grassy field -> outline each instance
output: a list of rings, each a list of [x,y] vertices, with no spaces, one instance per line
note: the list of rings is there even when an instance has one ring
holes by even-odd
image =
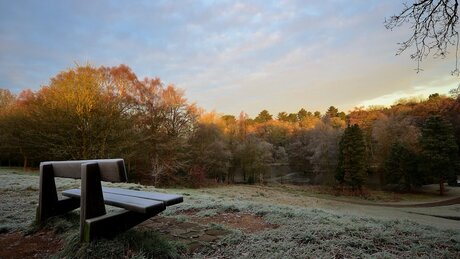
[[[460,258],[460,226],[459,221],[429,216],[434,214],[459,215],[460,205],[431,208],[390,208],[346,203],[323,191],[313,190],[309,187],[287,186],[225,186],[201,189],[172,189],[162,190],[134,184],[107,184],[107,186],[115,186],[133,189],[183,194],[185,202],[169,208],[158,216],[115,238],[82,245],[78,243],[78,211],[52,219],[44,226],[38,227],[33,224],[38,197],[38,174],[34,172],[25,173],[18,169],[0,169],[0,243],[8,246],[5,251],[15,249],[20,251],[29,249],[31,242],[20,242],[24,240],[35,240],[38,245],[26,255],[33,255],[76,258],[162,258],[189,257],[238,258],[332,258],[368,257],[377,258]],[[67,179],[57,179],[58,191],[79,186],[79,181]],[[409,195],[398,199],[405,202],[435,199],[434,196],[417,195],[413,197]],[[59,244],[49,248],[50,239]],[[0,258],[7,258],[8,254],[0,253]],[[381,202],[387,199],[376,199]]]

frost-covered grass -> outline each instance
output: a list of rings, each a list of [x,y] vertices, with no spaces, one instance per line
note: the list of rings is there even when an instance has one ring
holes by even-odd
[[[387,258],[460,258],[460,228],[444,229],[419,224],[410,220],[410,214],[405,220],[388,220],[365,215],[359,216],[320,208],[317,201],[305,198],[297,193],[283,194],[282,190],[274,190],[269,188],[247,187],[230,187],[203,189],[158,189],[135,184],[105,184],[111,186],[142,190],[176,193],[184,195],[184,203],[169,207],[161,215],[174,217],[181,221],[190,221],[194,219],[185,212],[195,211],[194,216],[207,217],[224,213],[248,213],[259,216],[265,221],[279,227],[252,233],[232,229],[230,234],[222,237],[213,245],[205,246],[193,254],[182,254],[183,248],[175,242],[167,241],[153,230],[134,229],[109,241],[97,242],[82,246],[77,242],[78,232],[78,213],[73,213],[66,217],[60,217],[48,223],[67,240],[67,245],[56,257],[71,256],[85,257],[91,254],[100,257],[133,257],[142,258],[168,256],[243,258],[348,258],[352,257]],[[20,230],[27,231],[35,216],[35,209],[38,198],[38,175],[17,173],[13,174],[0,170],[0,225],[3,232]],[[58,178],[56,182],[59,190],[78,187],[79,181]],[[229,228],[222,225],[215,225],[221,228]],[[109,247],[117,247],[111,251]]]
[[[403,258],[425,257],[432,258],[453,258],[460,253],[460,242],[457,231],[441,231],[428,227],[424,227],[408,221],[383,221],[365,217],[340,216],[313,209],[301,209],[275,206],[271,208],[251,208],[257,215],[264,215],[264,219],[271,223],[277,224],[281,227],[275,229],[271,229],[255,234],[244,234],[240,232],[236,232],[230,236],[226,237],[219,242],[219,250],[203,251],[203,254],[213,256],[274,258],[287,257],[293,258],[344,257],[383,257],[387,256]]]
[[[38,202],[39,175],[37,171],[29,171],[25,172],[19,168],[0,168],[0,233],[21,230],[26,228],[33,223]],[[79,186],[79,181],[71,179],[57,179],[56,183],[58,190],[62,190]]]
[[[201,216],[214,215],[225,212],[244,213],[249,213],[260,216],[269,223],[275,224],[280,227],[274,229],[270,228],[258,233],[245,233],[241,231],[236,231],[220,240],[216,246],[201,251],[195,256],[266,258],[332,258],[368,257],[377,258],[413,258],[417,257],[436,258],[457,258],[460,254],[460,229],[442,230],[412,222],[408,220],[384,220],[363,216],[340,215],[340,213],[331,213],[321,209],[275,204],[268,204],[250,201],[220,198],[198,191],[187,191],[190,195],[182,206],[169,209],[165,214],[173,216],[183,211],[197,210],[196,215]]]

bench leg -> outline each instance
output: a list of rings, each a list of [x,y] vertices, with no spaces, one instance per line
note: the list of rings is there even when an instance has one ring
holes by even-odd
[[[40,171],[40,180],[39,203],[36,213],[36,223],[43,223],[47,219],[53,216],[59,215],[74,210],[80,206],[80,200],[65,198],[61,200],[58,200],[52,165],[43,165]]]
[[[81,176],[82,182],[81,190],[80,209],[80,233],[81,241],[85,241],[85,227],[86,221],[92,218],[101,217],[106,216],[106,213],[101,184],[101,179],[99,167],[97,164],[88,164],[86,165],[82,165],[81,172],[82,172]],[[113,226],[108,226],[109,229]]]
[[[116,212],[104,215],[94,218],[85,220],[81,229],[81,242],[89,242],[97,238],[104,237],[109,238],[114,236],[119,233],[127,230],[158,214],[160,212],[156,212],[152,214],[144,214],[130,211],[126,210]]]
[[[100,170],[98,164],[83,164],[81,170],[82,187],[81,188],[80,235],[80,240],[83,242],[88,242],[99,237],[111,237],[118,233],[126,230],[156,215],[166,208],[163,206],[147,214],[124,210],[108,214],[106,213],[101,183]]]

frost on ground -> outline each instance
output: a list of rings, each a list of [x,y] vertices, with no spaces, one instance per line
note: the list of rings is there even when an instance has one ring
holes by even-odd
[[[276,228],[270,228],[258,233],[245,233],[241,231],[235,231],[231,234],[219,240],[215,246],[201,250],[199,256],[224,257],[244,257],[272,258],[290,257],[299,258],[309,257],[313,258],[322,257],[348,258],[353,257],[388,257],[409,258],[418,257],[441,258],[457,258],[460,252],[460,233],[458,229],[443,230],[406,220],[384,220],[372,217],[351,215],[347,213],[331,212],[321,209],[298,206],[263,203],[246,200],[242,197],[235,199],[217,198],[213,195],[206,194],[206,191],[190,191],[183,193],[190,195],[184,205],[175,209],[167,211],[166,215],[173,215],[181,211],[196,210],[196,215],[207,217],[227,212],[246,213],[262,216],[268,223],[280,226]]]
[[[289,193],[284,193],[280,190],[268,187],[246,186],[233,186],[193,190],[189,189],[171,189],[165,190],[133,184],[105,184],[111,186],[141,190],[176,193],[184,195],[184,203],[170,207],[160,215],[168,222],[191,222],[191,226],[202,225],[210,229],[223,229],[225,234],[183,255],[187,257],[222,257],[226,258],[243,257],[272,258],[302,258],[333,257],[338,258],[361,257],[384,258],[460,258],[460,229],[457,221],[409,213],[402,209],[362,206],[331,201]],[[0,170],[0,226],[3,232],[26,231],[33,220],[38,199],[38,174],[14,174]],[[223,221],[218,224],[212,221],[220,216],[225,215],[233,220],[244,215],[252,215],[259,218],[269,226],[256,231],[244,231]],[[58,190],[79,187],[79,181],[64,179],[57,179]],[[419,217],[448,224],[421,224],[411,219]],[[161,225],[161,221],[154,224],[145,224],[134,231]],[[384,211],[388,214],[395,213],[396,217],[381,217],[376,214]],[[119,254],[110,254],[110,257],[130,257],[126,252]],[[449,207],[444,210],[457,211],[459,206]],[[416,213],[422,209],[410,209]],[[137,254],[138,259],[143,254]],[[229,217],[232,213],[236,217]]]
[[[31,225],[34,219],[37,205],[38,205],[38,195],[39,181],[38,172],[32,172],[27,174],[21,173],[17,173],[13,171],[5,169],[0,169],[0,233],[9,232],[17,230],[22,230]],[[79,181],[71,179],[57,179],[58,191],[73,187],[79,186]]]

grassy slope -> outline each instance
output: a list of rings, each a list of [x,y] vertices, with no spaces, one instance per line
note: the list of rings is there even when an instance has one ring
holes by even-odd
[[[448,258],[460,257],[460,230],[454,222],[452,227],[444,229],[419,224],[410,220],[383,219],[380,217],[366,216],[374,208],[356,213],[348,213],[348,205],[340,205],[347,208],[342,212],[335,202],[324,201],[320,199],[307,197],[297,193],[284,192],[275,188],[235,186],[197,190],[183,189],[166,191],[184,194],[185,200],[183,204],[169,208],[161,214],[186,221],[191,219],[181,212],[194,208],[199,216],[210,216],[224,212],[249,213],[261,216],[268,222],[279,225],[277,229],[270,229],[250,234],[234,229],[212,246],[200,250],[192,256],[255,257],[259,258],[282,257],[390,257],[409,258],[413,257]],[[165,255],[170,256],[178,256],[182,250],[176,243],[163,240],[157,233],[150,231],[132,230],[111,241],[100,242],[80,247],[77,241],[78,231],[78,216],[72,213],[71,216],[56,219],[50,224],[68,240],[68,244],[60,256],[69,255],[85,257],[90,252],[105,257],[131,256],[144,257]],[[38,199],[38,176],[31,174],[12,174],[9,169],[0,171],[0,232],[30,229]],[[58,190],[78,186],[78,181],[65,179],[57,181]],[[115,184],[126,188],[154,190],[154,188],[131,184]],[[109,249],[112,244],[119,249],[113,251]],[[126,253],[129,249],[134,250],[132,254]]]

